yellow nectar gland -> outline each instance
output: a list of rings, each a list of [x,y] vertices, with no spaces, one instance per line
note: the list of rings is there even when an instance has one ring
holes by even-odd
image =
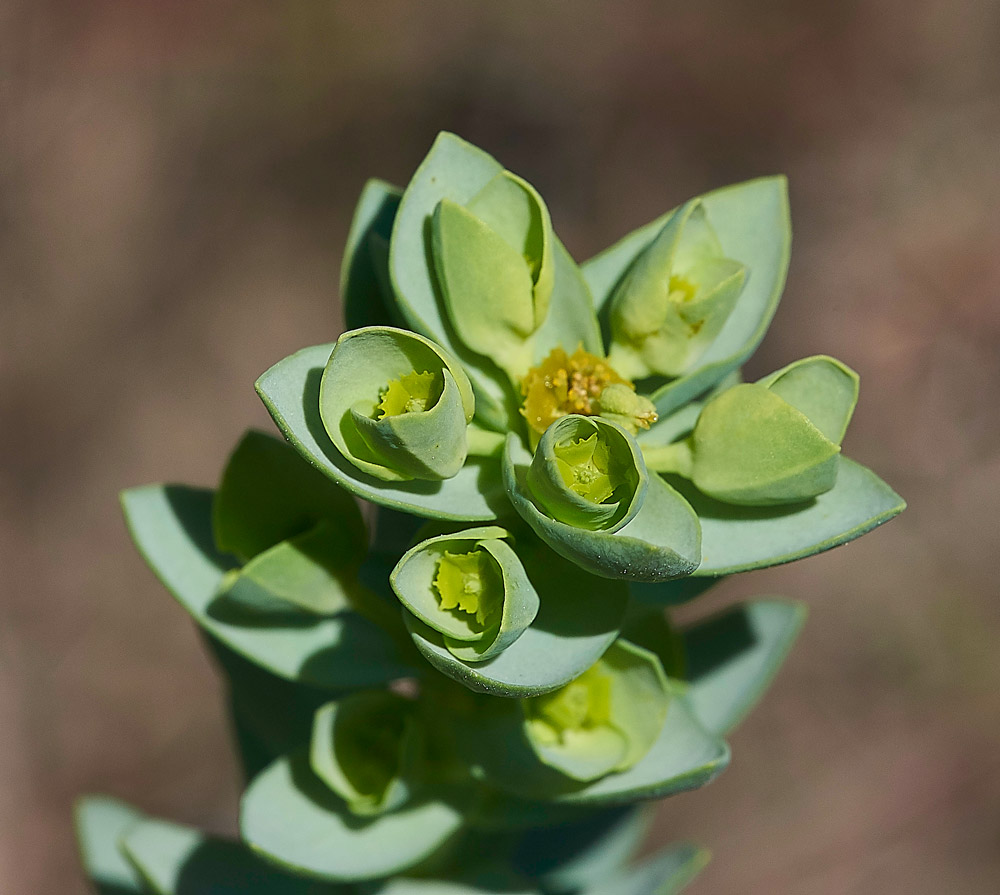
[[[490,620],[502,599],[503,587],[491,556],[481,548],[468,553],[458,554],[445,551],[438,562],[436,575],[433,583],[438,595],[441,608],[445,610],[455,610],[473,616],[478,624],[485,626]]]
[[[564,741],[565,734],[609,724],[611,716],[611,677],[602,669],[600,662],[573,681],[552,693],[530,699],[528,706],[528,717],[533,731],[540,739],[551,744]]]
[[[437,401],[444,386],[439,375],[428,371],[422,372],[414,371],[389,382],[386,388],[380,394],[381,402],[376,406],[377,419],[409,413],[428,411]]]
[[[531,429],[540,436],[557,419],[568,414],[595,415],[599,413],[599,398],[605,387],[611,384],[623,384],[631,388],[635,387],[618,374],[604,359],[589,353],[580,346],[571,356],[559,347],[555,348],[542,363],[531,369],[523,379],[521,389],[525,399],[521,411]]]

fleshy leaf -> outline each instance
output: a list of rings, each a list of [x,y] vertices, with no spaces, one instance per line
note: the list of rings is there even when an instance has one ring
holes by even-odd
[[[297,610],[314,615],[332,615],[352,609],[360,591],[357,581],[358,556],[348,557],[350,565],[345,565],[344,546],[333,527],[325,520],[305,533],[280,543],[256,556],[239,570],[226,574],[219,596],[255,611],[284,613]]]
[[[142,814],[122,801],[107,796],[89,795],[79,799],[74,806],[74,821],[78,847],[84,870],[100,895],[141,895],[147,891],[141,878],[119,849],[119,841],[124,834],[142,820]]]
[[[428,539],[415,546],[402,557],[390,576],[390,583],[397,596],[410,613],[443,636],[445,645],[456,658],[468,662],[483,662],[495,657],[514,644],[537,616],[539,597],[516,553],[504,539],[509,536],[506,530],[494,527],[483,527]]]
[[[390,270],[400,310],[410,326],[441,344],[463,363],[475,388],[477,416],[488,427],[501,432],[518,425],[518,400],[506,377],[492,362],[463,346],[450,325],[431,263],[431,217],[442,198],[464,206],[471,201],[485,186],[505,169],[485,152],[450,133],[441,133],[414,175],[403,196],[392,235],[390,254]],[[554,280],[547,318],[534,337],[536,361],[545,357],[554,346],[566,343],[572,348],[581,341],[590,352],[603,352],[590,294],[576,265],[556,237],[552,239]]]
[[[350,495],[322,476],[283,442],[261,432],[249,430],[244,435],[227,462],[214,503],[212,519],[216,544],[221,551],[232,554],[244,562],[282,541],[311,529],[321,520],[326,520],[338,534],[337,541],[344,559],[364,555],[368,537],[357,503]]]
[[[346,328],[350,330],[372,325],[385,325],[394,323],[394,301],[389,283],[387,250],[379,250],[380,245],[387,246],[402,193],[401,189],[378,179],[371,179],[365,184],[354,213],[343,254],[340,275],[340,292]]]
[[[334,347],[321,378],[318,413],[329,436],[344,458],[364,472],[389,482],[417,479],[439,480],[454,477],[464,464],[467,448],[465,430],[475,411],[471,385],[458,362],[428,339],[413,333],[391,327],[369,327],[344,333]]]
[[[541,599],[538,613],[533,623],[503,652],[484,662],[463,662],[447,648],[441,635],[408,613],[405,619],[416,647],[435,668],[474,691],[510,697],[531,696],[554,690],[585,671],[602,655],[617,635],[627,605],[627,589],[623,583],[597,579],[540,546],[532,553],[522,540],[518,549],[530,581]]]
[[[310,746],[310,764],[314,773],[344,800],[353,814],[373,816],[401,807],[410,796],[409,776],[418,757],[419,737],[412,714],[412,702],[389,691],[369,691],[349,695],[323,706],[316,714]]]
[[[651,476],[645,498],[639,511],[629,523],[613,533],[583,529],[559,521],[548,515],[533,497],[527,478],[531,457],[516,436],[511,433],[507,441],[503,470],[508,496],[518,513],[539,537],[555,551],[595,575],[639,581],[662,581],[687,575],[697,568],[701,554],[701,537],[698,518],[685,499],[658,476]]]
[[[582,890],[578,895],[676,895],[692,881],[709,862],[710,855],[707,850],[686,843],[669,847],[615,878],[606,880]]]
[[[539,880],[546,888],[556,892],[575,892],[587,886],[617,879],[626,863],[637,853],[649,830],[652,814],[645,806],[610,809],[576,822],[528,832],[520,840],[513,857],[513,864],[531,878]]]
[[[832,489],[805,504],[777,507],[742,507],[713,501],[682,481],[674,481],[698,514],[702,531],[702,564],[693,574],[700,576],[718,576],[786,563],[830,549],[855,539],[899,514],[907,505],[891,488],[867,468],[841,455],[836,484]]]
[[[282,872],[267,865],[242,844],[205,835],[194,829],[158,820],[143,820],[129,830],[122,840],[122,850],[156,895],[195,895],[199,893],[244,893],[248,895],[350,895],[347,886],[317,883]]]
[[[411,878],[402,877],[392,880],[364,885],[359,888],[358,895],[542,895],[538,890],[517,882],[492,884],[430,878]]]
[[[458,807],[436,799],[413,803],[395,812],[363,820],[352,814],[344,803],[313,774],[303,754],[279,759],[255,779],[245,793],[241,802],[240,825],[242,839],[259,855],[290,872],[323,880],[343,882],[379,878],[399,873],[433,854],[461,828],[462,814]]]
[[[526,737],[519,707],[498,705],[489,712],[478,715],[475,724],[463,725],[459,732],[464,738],[466,759],[472,764],[474,773],[489,785],[529,800],[549,800],[558,805],[607,806],[663,797],[704,785],[716,777],[729,763],[729,749],[724,741],[703,729],[682,699],[675,697],[657,739],[643,758],[629,769],[608,775],[589,783],[578,783],[539,762]]]
[[[400,657],[397,648],[375,625],[353,612],[344,612],[333,618],[304,621],[300,615],[292,623],[262,626],[258,617],[215,617],[211,608],[224,574],[231,568],[231,560],[217,551],[212,538],[212,491],[188,487],[155,485],[128,490],[121,495],[126,520],[137,547],[160,580],[201,628],[241,655],[284,678],[321,687],[340,688],[376,685],[405,675],[412,670]]]
[[[783,290],[790,252],[791,235],[786,180],[782,177],[767,177],[735,185],[708,193],[700,198],[726,256],[745,265],[750,273],[739,299],[717,338],[685,375],[659,388],[651,395],[661,416],[665,416],[708,389],[741,364],[756,350],[770,323]],[[583,265],[583,272],[589,284],[599,311],[608,300],[632,261],[653,239],[674,212],[672,211],[629,235]]]
[[[685,696],[698,720],[706,729],[724,736],[745,717],[772,681],[800,631],[806,616],[805,604],[773,599],[759,599],[729,608],[709,618],[691,625],[682,632],[689,686]]]
[[[264,373],[257,382],[257,391],[281,431],[296,449],[314,466],[355,495],[387,507],[425,517],[461,521],[487,521],[495,519],[506,508],[498,460],[490,458],[469,458],[455,477],[441,482],[415,481],[389,483],[363,472],[344,459],[327,434],[319,415],[319,383],[333,346],[322,345],[304,349],[284,359]]]

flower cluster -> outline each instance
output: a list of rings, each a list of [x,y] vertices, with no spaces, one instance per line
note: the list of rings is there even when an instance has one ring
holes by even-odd
[[[172,892],[196,850],[202,872],[246,891],[315,891],[353,893],[486,892],[587,893],[675,891],[704,861],[701,851],[678,845],[635,869],[624,866],[641,837],[644,814],[634,804],[706,784],[729,763],[725,735],[750,709],[780,665],[803,620],[802,606],[773,598],[749,601],[685,628],[674,628],[665,609],[696,597],[725,575],[798,559],[849,541],[899,513],[904,503],[875,474],[841,455],[841,444],[858,397],[858,376],[825,355],[799,360],[753,383],[739,372],[765,333],[783,289],[791,239],[784,179],[764,178],[713,192],[683,204],[579,267],[555,235],[547,206],[536,189],[485,153],[450,134],[441,134],[404,191],[374,180],[364,188],[348,238],[341,285],[347,333],[282,360],[260,377],[256,388],[286,441],[249,431],[230,458],[217,490],[158,485],[125,492],[125,513],[136,543],[163,582],[202,628],[223,669],[249,783],[241,806],[239,846],[153,820],[111,800],[90,800],[79,811],[84,855],[95,878],[127,892]],[[371,537],[355,497],[373,503]]]

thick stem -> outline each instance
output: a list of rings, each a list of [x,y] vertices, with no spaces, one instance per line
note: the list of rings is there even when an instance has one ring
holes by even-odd
[[[642,454],[648,469],[656,472],[677,474],[685,478],[690,478],[693,470],[693,455],[690,437],[681,441],[666,445],[642,445]]]

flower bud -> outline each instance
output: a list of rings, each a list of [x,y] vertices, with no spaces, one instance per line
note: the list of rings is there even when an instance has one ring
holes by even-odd
[[[539,607],[539,598],[515,552],[506,540],[510,535],[502,528],[488,526],[428,539],[418,544],[403,556],[389,577],[391,587],[406,609],[421,621],[442,635],[447,649],[457,658],[467,662],[480,662],[494,657],[515,642],[535,618]]]
[[[526,736],[537,757],[544,763],[579,781],[591,781],[609,773],[629,769],[644,757],[658,737],[667,716],[671,695],[668,682],[658,658],[650,652],[619,638],[600,660],[580,677],[552,693],[524,700],[522,704]]]
[[[816,357],[801,360],[756,383],[737,385],[712,398],[702,410],[690,440],[692,458],[691,479],[702,492],[727,503],[763,506],[804,501],[830,490],[836,482],[840,445],[858,397],[858,377],[853,371],[832,358]]]
[[[466,428],[474,413],[474,398],[469,380],[458,362],[436,344],[415,333],[389,327],[370,327],[345,333],[339,339],[324,370],[320,391],[320,413],[325,429],[342,455],[359,469],[388,482],[415,479],[438,480],[454,477],[463,466],[467,455]]]
[[[732,312],[746,279],[746,268],[740,262],[727,258],[699,200],[692,200],[673,214],[652,241],[635,260],[612,297],[610,315],[612,338],[609,360],[624,376],[635,379],[651,375],[678,376],[690,370],[715,339]]]
[[[615,383],[605,387],[597,400],[600,416],[620,425],[634,436],[641,429],[647,429],[659,419],[655,405],[647,398],[638,394],[626,384]]]
[[[615,531],[629,522],[639,510],[648,484],[648,477],[642,456],[633,438],[618,424],[602,418],[568,415],[556,420],[542,435],[527,474],[527,484],[538,503],[554,519],[574,527],[592,530]]]
[[[523,180],[506,171],[497,174],[464,206],[445,198],[436,207],[432,221],[432,247],[437,277],[450,320],[462,341],[473,350],[494,360],[517,382],[531,364],[533,351],[529,338],[546,318],[553,286],[552,229],[547,208],[538,193]]]
[[[388,691],[367,691],[353,694],[320,707],[315,716],[310,747],[310,764],[315,774],[346,802],[349,809],[357,815],[372,816],[399,808],[410,796],[409,779],[420,756],[421,740],[411,701]]]

